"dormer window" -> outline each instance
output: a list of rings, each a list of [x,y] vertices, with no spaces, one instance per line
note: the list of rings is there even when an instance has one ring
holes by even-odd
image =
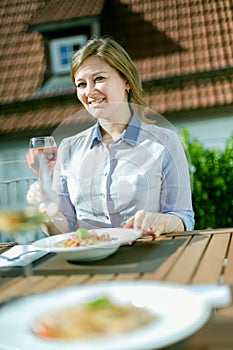
[[[83,18],[79,18],[67,21],[55,22],[47,22],[36,25],[34,24],[30,26],[30,30],[37,31],[41,33],[43,37],[44,49],[46,64],[46,66],[43,83],[37,90],[41,92],[71,88],[73,89],[73,85],[70,76],[70,64],[73,54],[80,48],[85,45],[88,40],[89,39],[94,36],[99,36],[101,27],[99,17],[87,17]]]
[[[62,38],[54,39],[50,41],[50,48],[51,66],[51,70],[53,74],[64,74],[69,72],[70,68],[70,62],[72,57],[74,53],[86,43],[88,38],[87,35],[78,35],[74,36],[66,37]]]

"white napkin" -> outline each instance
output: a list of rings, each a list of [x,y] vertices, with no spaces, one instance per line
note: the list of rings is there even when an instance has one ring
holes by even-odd
[[[47,254],[48,254],[48,252],[37,249],[34,247],[30,245],[15,245],[0,255],[12,258],[21,254],[27,251],[33,251],[33,253],[26,254],[21,256],[20,258],[15,261],[11,262],[0,258],[0,267],[9,267],[20,266],[24,266],[42,257]]]

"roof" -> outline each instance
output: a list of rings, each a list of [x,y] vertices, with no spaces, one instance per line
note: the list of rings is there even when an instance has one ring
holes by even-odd
[[[61,1],[57,0],[49,0],[45,1],[39,1],[40,7],[33,14],[30,20],[30,25],[40,25],[45,23],[56,22],[62,22],[67,20],[71,20],[84,17],[98,16],[101,15],[105,1],[106,0],[87,0],[75,1],[65,0]]]
[[[122,42],[131,54],[138,68],[143,80],[148,105],[163,114],[188,110],[218,106],[233,105],[233,13],[231,0],[214,0],[210,1],[194,0],[92,0],[78,0],[74,1],[64,0],[1,0],[0,5],[0,22],[1,26],[0,47],[0,133],[31,128],[39,128],[46,125],[52,127],[79,108],[78,103],[73,99],[74,91],[72,87],[61,88],[53,91],[44,91],[40,90],[45,77],[46,67],[42,34],[34,28],[45,24],[60,23],[85,17],[100,16],[103,34],[111,34]],[[43,101],[45,108],[40,108],[40,117],[34,117],[33,125],[30,121],[32,117],[27,117],[32,111],[33,101]],[[22,115],[8,106],[15,103],[29,106],[27,111]],[[56,108],[49,98],[55,98],[59,100],[61,96],[71,96],[63,107],[58,103]],[[51,110],[52,116],[49,120],[47,110]]]

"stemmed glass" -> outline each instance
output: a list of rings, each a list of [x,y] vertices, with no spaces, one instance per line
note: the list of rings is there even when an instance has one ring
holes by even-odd
[[[39,225],[48,219],[48,215],[45,211],[41,211],[38,206],[29,204],[22,200],[21,204],[15,203],[8,207],[0,207],[0,231],[10,238],[11,241],[19,243],[22,246],[19,253],[27,254],[30,250],[28,245],[33,239],[38,231]],[[27,288],[26,293],[30,293],[31,289],[31,284],[30,277],[32,274],[31,265],[26,259],[23,267],[25,278],[26,276]]]
[[[57,147],[54,138],[51,136],[46,136],[44,137],[34,137],[30,139],[29,146],[26,156],[28,165],[37,177],[37,181],[31,185],[27,194],[21,201],[21,203],[15,203],[11,206],[6,208],[0,207],[0,230],[8,236],[9,236],[11,240],[17,242],[23,246],[25,254],[27,251],[28,243],[34,240],[41,223],[47,222],[57,213],[57,203],[51,188],[51,179],[52,173],[56,160]],[[32,274],[30,263],[24,265],[24,272],[29,290],[31,286],[30,283],[29,278]]]
[[[37,177],[37,182],[34,187],[38,189],[38,194],[34,193],[35,195],[33,199],[31,195],[28,201],[33,204],[37,203],[43,205],[44,210],[46,210],[48,214],[53,213],[57,210],[57,205],[55,195],[52,189],[52,174],[54,166],[56,161],[57,153],[57,148],[55,140],[52,136],[42,136],[38,137],[34,137],[30,139],[28,151],[26,155],[27,162],[29,167],[34,173]]]
[[[43,136],[39,137],[34,137],[30,139],[28,151],[26,156],[28,165],[29,167],[39,179],[41,176],[42,178],[46,177],[51,174],[56,161],[57,152],[57,148],[55,140],[52,136]]]

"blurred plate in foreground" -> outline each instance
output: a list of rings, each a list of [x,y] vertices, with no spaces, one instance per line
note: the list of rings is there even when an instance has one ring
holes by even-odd
[[[156,349],[170,345],[183,339],[190,335],[202,327],[209,318],[213,304],[205,297],[191,288],[179,285],[166,283],[147,281],[126,281],[114,282],[91,284],[80,286],[75,286],[50,292],[40,295],[34,295],[19,299],[13,302],[1,307],[0,320],[0,332],[1,346],[14,346],[19,350],[31,349],[36,350],[110,350],[137,350]],[[149,311],[155,315],[155,319],[147,325],[125,333],[115,336],[106,336],[105,334],[101,337],[84,340],[70,340],[46,339],[36,336],[31,330],[32,325],[46,313],[51,312],[83,303],[93,298],[99,297],[102,295],[106,296],[112,300],[120,304],[129,303],[139,307],[146,307]],[[20,322],[16,316],[14,315],[20,315]],[[223,305],[223,300],[219,300],[220,304]],[[231,300],[224,300],[225,304]],[[14,336],[12,336],[12,328],[14,331]]]

